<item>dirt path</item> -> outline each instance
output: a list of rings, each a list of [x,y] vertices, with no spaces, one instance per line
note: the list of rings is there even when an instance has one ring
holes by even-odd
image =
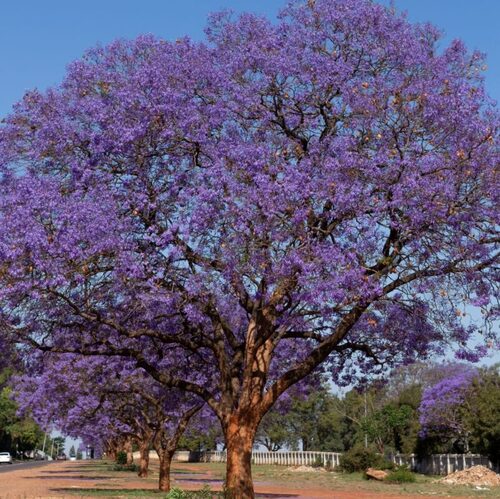
[[[129,474],[117,474],[77,462],[55,462],[41,468],[19,469],[0,474],[0,499],[27,499],[64,497],[74,499],[81,496],[72,493],[68,495],[68,489],[89,489],[93,488],[106,489],[135,489],[147,491],[156,489],[156,479],[139,479]],[[374,492],[351,491],[328,491],[324,489],[307,488],[307,490],[277,486],[270,483],[256,482],[256,490],[259,498],[274,499],[288,498],[301,499],[393,499],[400,497],[407,499],[420,499],[431,498],[436,496],[403,496],[382,494]],[[174,474],[174,485],[187,490],[199,489],[204,485],[208,485],[214,490],[221,490],[221,480],[211,473],[192,465],[178,465],[178,472]],[[86,493],[85,497],[92,497]]]

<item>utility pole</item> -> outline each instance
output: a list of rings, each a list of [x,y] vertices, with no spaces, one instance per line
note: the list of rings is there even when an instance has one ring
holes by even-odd
[[[47,433],[44,433],[44,438],[42,452],[45,457],[45,448],[47,436]]]

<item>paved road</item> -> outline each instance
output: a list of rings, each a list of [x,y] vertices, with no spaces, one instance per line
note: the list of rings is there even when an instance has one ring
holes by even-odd
[[[0,473],[5,472],[12,471],[20,469],[28,469],[45,466],[53,463],[57,461],[21,461],[19,462],[14,462],[12,465],[3,463],[0,464]]]

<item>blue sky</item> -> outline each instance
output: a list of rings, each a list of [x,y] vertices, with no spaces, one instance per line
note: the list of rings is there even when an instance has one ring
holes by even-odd
[[[81,1],[59,0],[4,0],[1,5],[0,24],[0,117],[8,113],[13,103],[21,98],[25,91],[35,87],[41,89],[56,84],[62,79],[66,64],[80,56],[85,49],[99,43],[105,44],[118,37],[131,38],[143,33],[151,33],[171,40],[186,34],[195,39],[203,38],[203,30],[208,12],[229,8],[237,11],[248,10],[274,17],[287,0],[89,0]],[[398,10],[407,10],[411,20],[432,22],[445,31],[447,40],[460,37],[472,48],[480,49],[488,54],[487,85],[490,95],[500,100],[500,30],[497,25],[500,14],[500,0],[394,0]],[[391,0],[377,0],[387,4]]]

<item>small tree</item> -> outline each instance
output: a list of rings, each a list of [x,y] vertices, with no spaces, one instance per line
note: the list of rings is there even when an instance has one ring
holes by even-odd
[[[331,393],[326,385],[321,386],[306,397],[294,397],[291,402],[290,409],[287,414],[286,421],[290,429],[290,442],[298,442],[303,451],[337,451],[342,450],[341,433],[342,428],[341,423],[341,416],[334,410],[334,406],[339,400]]]
[[[291,445],[293,448],[294,440],[294,436],[291,430],[290,423],[290,415],[289,411],[283,412],[272,410],[264,416],[259,426],[255,441],[266,448],[269,452],[276,452],[286,445]]]
[[[465,452],[469,452],[469,444],[471,429],[470,421],[466,418],[467,402],[470,398],[473,390],[473,383],[478,374],[477,370],[470,369],[447,378],[424,390],[419,410],[422,437],[428,437],[450,442]]]
[[[194,419],[186,431],[180,439],[178,445],[179,450],[188,450],[193,452],[200,451],[205,451],[216,450],[219,445],[224,445],[224,438],[218,421],[212,415],[211,419],[204,411],[201,416],[195,416]]]
[[[69,456],[70,458],[75,457],[76,457],[76,452],[75,447],[76,446],[72,445],[69,452]]]
[[[499,373],[500,364],[496,366],[480,372],[480,376],[474,379],[469,396],[466,401],[465,420],[466,424],[470,431],[470,444],[474,451],[488,456],[491,461],[497,466],[500,466],[500,371]]]
[[[63,454],[64,452],[66,440],[64,436],[58,436],[53,439],[54,447],[54,452],[58,454]]]

